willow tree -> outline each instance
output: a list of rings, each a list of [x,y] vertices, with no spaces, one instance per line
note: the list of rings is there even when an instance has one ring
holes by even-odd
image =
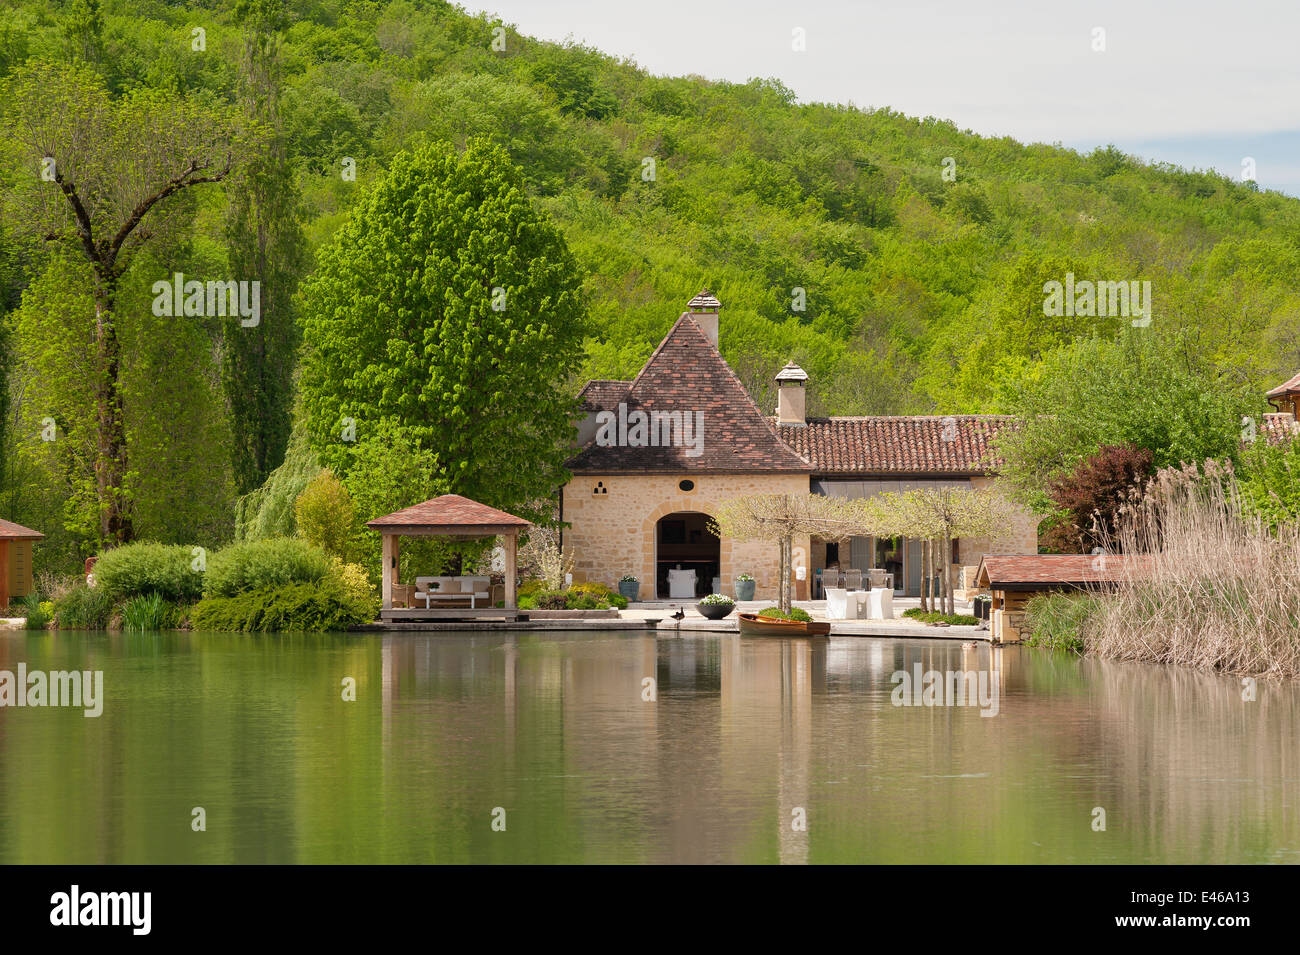
[[[242,151],[245,128],[234,111],[171,92],[140,88],[115,100],[90,67],[31,61],[8,78],[4,123],[18,171],[6,199],[6,214],[44,239],[85,259],[91,271],[93,313],[85,317],[94,346],[93,407],[85,410],[95,421],[94,471],[100,538],[124,543],[133,537],[126,434],[121,385],[122,356],[115,314],[120,281],[141,251],[170,237],[193,213],[180,195],[195,186],[220,182],[228,176]]]
[[[768,494],[747,496],[724,501],[710,518],[710,526],[714,533],[742,540],[760,540],[776,543],[779,554],[779,608],[787,613],[791,606],[790,588],[793,542],[796,536],[814,536],[835,540],[842,540],[863,533],[862,513],[844,499],[815,495]]]

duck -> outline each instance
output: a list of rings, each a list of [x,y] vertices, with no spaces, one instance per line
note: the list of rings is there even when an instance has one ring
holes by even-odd
[[[686,616],[684,610],[677,606],[674,613],[670,614],[671,618],[679,622]]]

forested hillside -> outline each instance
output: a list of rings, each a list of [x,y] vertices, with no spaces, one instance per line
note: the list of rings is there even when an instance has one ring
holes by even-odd
[[[295,289],[314,269],[315,254],[398,151],[432,140],[486,137],[502,145],[522,171],[534,200],[557,223],[582,271],[589,322],[583,364],[572,369],[573,391],[587,378],[633,375],[691,296],[706,284],[723,302],[721,350],[766,406],[773,373],[792,358],[809,371],[811,413],[997,412],[1011,410],[1015,387],[1039,374],[1052,353],[1082,336],[1112,334],[1126,319],[1045,318],[1042,285],[1051,280],[1151,281],[1152,330],[1233,384],[1262,391],[1300,369],[1300,303],[1293,280],[1300,266],[1300,203],[1210,174],[1144,165],[1108,148],[1090,154],[971,135],[940,119],[913,119],[879,108],[799,103],[777,80],[736,84],[656,76],[590,49],[542,43],[434,0],[169,3],[135,0],[16,0],[0,19],[0,72],[7,84],[34,63],[82,63],[118,105],[142,102],[150,94],[237,111],[260,129],[251,160],[219,185],[190,189],[121,280],[122,393],[133,463],[135,535],[184,542],[230,536],[236,497],[257,488],[282,459],[289,439],[298,321],[275,322],[251,352],[224,321],[159,318],[149,311],[149,282],[174,273],[264,276],[263,315],[293,318]],[[8,380],[2,515],[51,531],[65,555],[89,549],[98,535],[87,476],[90,348],[83,331],[95,280],[83,260],[26,229],[13,198],[38,171],[15,152],[4,163],[5,216],[0,237],[0,353]],[[48,419],[57,423],[57,441],[40,437]]]

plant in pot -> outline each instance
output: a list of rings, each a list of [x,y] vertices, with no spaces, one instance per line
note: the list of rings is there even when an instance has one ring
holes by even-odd
[[[728,596],[721,594],[714,593],[705,597],[696,604],[697,608],[702,615],[708,619],[715,620],[724,618],[731,613],[735,606],[735,602]]]
[[[639,588],[639,579],[633,575],[625,575],[618,580],[618,593],[630,602],[638,600]]]
[[[736,599],[746,601],[753,600],[756,586],[755,578],[751,575],[746,573],[742,573],[736,577],[735,585],[736,595]]]

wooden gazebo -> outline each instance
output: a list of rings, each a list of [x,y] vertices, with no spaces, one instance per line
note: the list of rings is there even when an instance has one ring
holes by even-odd
[[[23,597],[32,591],[32,543],[45,537],[42,533],[0,518],[0,610],[5,610],[12,597]]]
[[[458,618],[489,616],[514,616],[517,609],[516,588],[518,534],[531,525],[526,520],[459,495],[446,494],[368,522],[367,527],[382,533],[382,615],[383,620]],[[401,537],[436,537],[466,539],[501,536],[505,558],[504,579],[504,608],[394,608],[393,603],[393,585],[399,578]]]

